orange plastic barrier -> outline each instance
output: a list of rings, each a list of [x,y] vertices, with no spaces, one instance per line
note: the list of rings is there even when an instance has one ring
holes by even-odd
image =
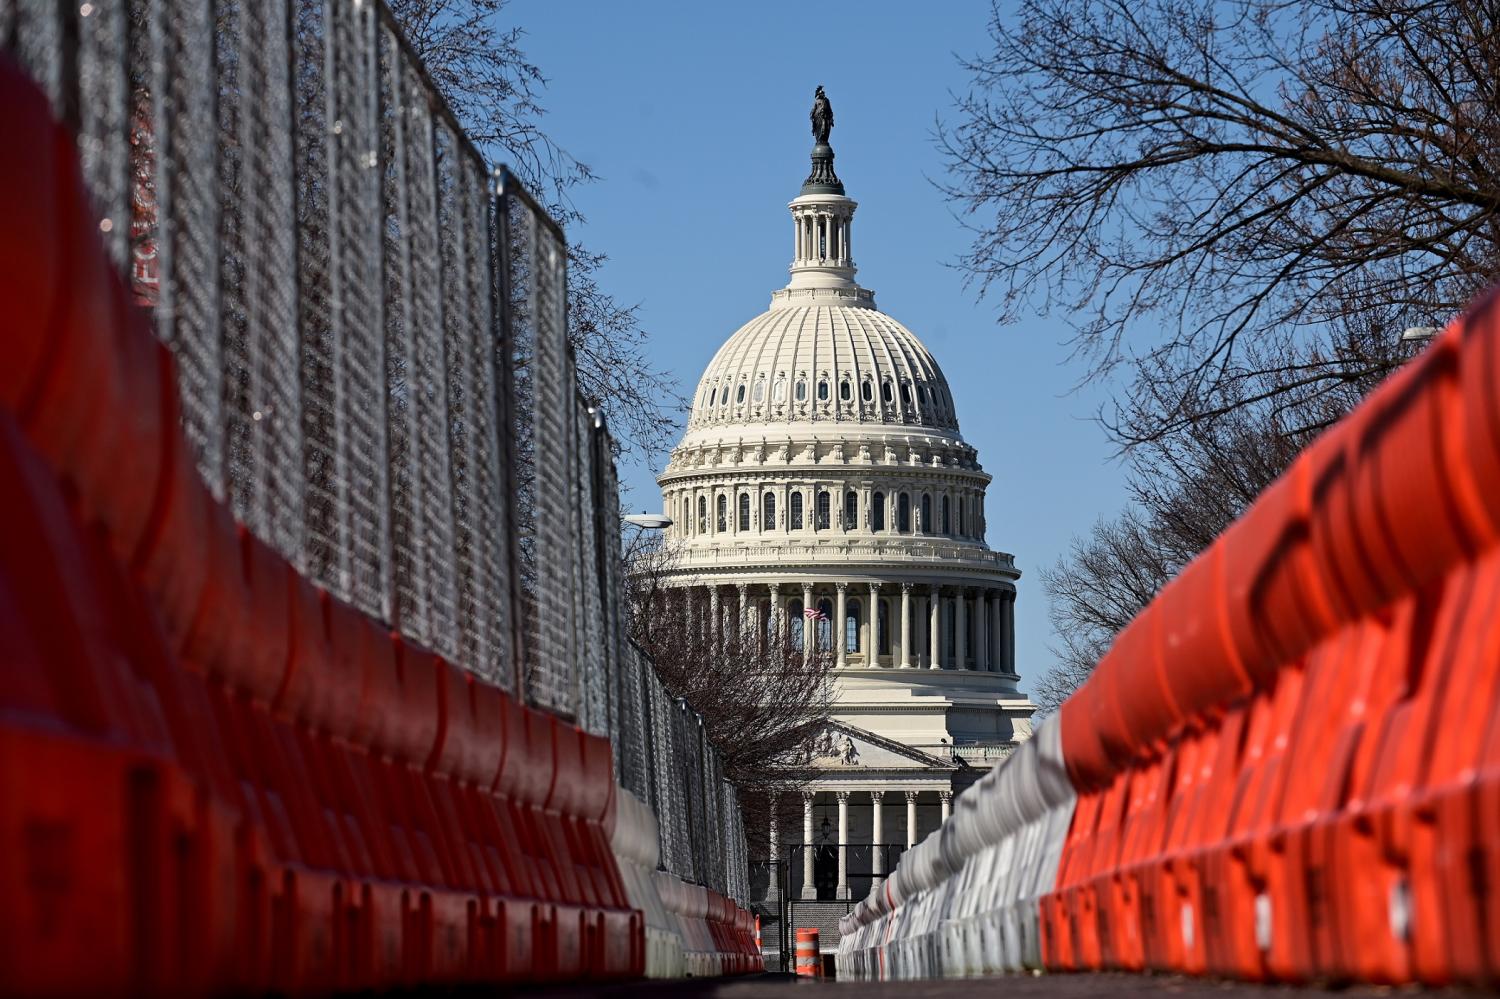
[[[1079,797],[1053,892],[1042,901],[1043,961],[1050,968],[1180,969],[1252,979],[1493,984],[1500,974],[1500,685],[1500,299],[1491,293],[1306,451],[1245,515],[1162,592],[1119,637],[1090,678],[1061,709],[1063,754]]]
[[[98,244],[69,138],[32,84],[0,60],[0,130],[23,155],[0,157],[0,295],[7,304],[0,342],[0,795],[0,992],[30,994],[312,993],[418,985],[635,977],[645,971],[644,921],[627,901],[608,838],[615,793],[608,742],[518,702],[313,586],[272,549],[243,531],[202,485],[179,425],[172,359],[133,307]]]

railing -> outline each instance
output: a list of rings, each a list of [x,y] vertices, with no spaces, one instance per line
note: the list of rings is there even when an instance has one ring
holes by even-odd
[[[0,44],[40,86],[75,135],[101,238],[177,363],[183,424],[204,482],[246,527],[285,556],[302,575],[416,643],[613,742],[617,780],[652,806],[659,820],[663,863],[673,872],[737,898],[745,897],[744,844],[737,802],[696,719],[674,702],[623,634],[617,479],[603,415],[580,397],[566,323],[566,250],[562,231],[508,174],[488,166],[432,83],[385,4],[358,0],[96,0],[86,3],[0,1]]]
[[[978,545],[944,544],[898,540],[884,543],[834,541],[812,543],[795,541],[778,544],[728,544],[706,547],[699,544],[684,544],[678,556],[681,565],[739,565],[761,562],[783,563],[789,559],[815,559],[821,563],[841,559],[852,563],[878,562],[898,556],[904,563],[965,564],[1001,570],[1014,570],[1014,556],[1010,553],[988,550]]]

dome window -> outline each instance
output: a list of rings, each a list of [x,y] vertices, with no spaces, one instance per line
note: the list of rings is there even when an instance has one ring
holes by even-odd
[[[764,402],[765,386],[764,379],[759,379],[756,383],[752,395],[752,400],[757,403]]]
[[[707,504],[706,497],[698,496],[698,533],[707,533],[708,529],[707,510]]]
[[[867,403],[873,401],[873,390],[872,383],[867,380],[862,382],[861,391],[862,400]]]
[[[768,491],[763,494],[762,525],[762,530],[769,530],[774,529],[776,522],[776,498],[772,492]]]
[[[815,518],[815,529],[820,530],[826,530],[830,528],[831,518],[831,505],[830,494],[825,490],[820,490],[816,495]]]
[[[899,496],[897,504],[897,530],[902,534],[911,533],[911,504],[909,495],[903,492]]]
[[[741,532],[748,532],[750,529],[751,511],[751,505],[749,493],[741,493],[738,500],[738,524],[737,529]]]
[[[875,492],[872,497],[871,520],[871,529],[875,532],[881,532],[885,530],[885,497],[883,493]]]
[[[901,398],[903,407],[909,410],[912,406],[912,396],[910,384],[903,382],[901,386]]]
[[[841,401],[847,402],[851,400],[852,396],[852,391],[850,382],[845,380],[840,383],[840,397]]]
[[[918,388],[918,393],[920,401],[923,406],[927,405],[929,401],[928,393],[926,387],[919,385]]]
[[[853,490],[846,492],[844,508],[844,526],[846,530],[852,530],[857,527],[858,519],[858,494]]]
[[[885,404],[889,405],[893,403],[894,399],[894,394],[892,384],[888,381],[882,382],[882,398]]]
[[[818,400],[825,402],[829,400],[829,388],[827,380],[821,380],[818,385]]]
[[[779,404],[785,402],[786,388],[785,379],[778,377],[773,386],[772,393],[772,401]]]
[[[807,397],[807,385],[805,381],[799,379],[796,384],[795,391],[795,398],[797,402],[805,402]]]
[[[741,383],[738,387],[735,400],[737,404],[742,404],[745,399],[745,385]]]
[[[730,389],[728,385],[723,387],[723,391],[720,395],[720,405],[724,407],[728,407],[730,400]]]
[[[717,497],[716,504],[716,528],[717,532],[723,533],[728,531],[727,505],[727,497],[721,494]]]
[[[801,530],[803,526],[803,498],[801,492],[793,492],[790,497],[789,504],[789,530]]]
[[[924,493],[921,498],[920,517],[920,530],[924,533],[929,535],[933,533],[931,498],[930,494]]]
[[[711,408],[714,404],[716,399],[717,388],[711,388],[708,397],[707,405]]]

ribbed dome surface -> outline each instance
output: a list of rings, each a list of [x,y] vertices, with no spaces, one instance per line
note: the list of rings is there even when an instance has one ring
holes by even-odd
[[[887,315],[867,306],[811,304],[775,307],[746,323],[724,344],[707,367],[695,393],[689,428],[837,420],[958,430],[948,385],[931,354],[912,332]]]

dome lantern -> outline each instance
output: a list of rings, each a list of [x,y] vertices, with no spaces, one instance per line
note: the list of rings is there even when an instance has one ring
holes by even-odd
[[[776,295],[776,304],[806,304],[806,297],[834,296],[863,299],[873,308],[873,299],[869,292],[859,288],[854,279],[856,269],[852,255],[850,236],[853,216],[858,203],[845,196],[845,188],[833,169],[834,154],[828,140],[833,124],[832,105],[819,85],[810,115],[815,144],[811,153],[812,169],[797,198],[789,204],[794,223],[794,257],[790,268],[791,280],[785,291]]]

